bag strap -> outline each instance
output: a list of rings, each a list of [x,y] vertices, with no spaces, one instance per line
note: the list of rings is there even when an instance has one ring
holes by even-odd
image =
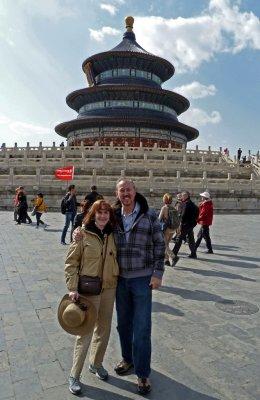
[[[104,256],[102,257],[101,272],[102,277],[103,275],[103,271],[106,258],[107,253],[108,241],[108,235],[105,234],[104,237],[105,243],[105,247]],[[82,255],[83,253],[83,241],[81,238],[80,243],[81,249]],[[80,273],[83,267],[83,263],[79,268],[78,271],[78,275],[80,275]]]

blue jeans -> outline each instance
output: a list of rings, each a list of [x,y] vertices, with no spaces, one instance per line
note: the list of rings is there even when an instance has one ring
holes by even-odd
[[[71,231],[72,229],[75,217],[76,214],[73,212],[66,212],[65,217],[65,224],[62,233],[61,238],[61,242],[65,242],[66,235],[70,224],[71,222]]]
[[[117,328],[119,334],[122,354],[123,359],[127,362],[134,364],[135,374],[140,378],[147,378],[150,374],[151,352],[151,323],[152,301],[152,291],[149,285],[152,276],[144,276],[146,277],[130,278],[125,278],[119,277],[116,294]]]

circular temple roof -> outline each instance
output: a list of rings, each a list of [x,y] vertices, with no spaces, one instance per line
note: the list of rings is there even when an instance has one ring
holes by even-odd
[[[175,70],[172,64],[168,61],[160,57],[153,55],[141,47],[136,41],[134,32],[132,31],[134,19],[133,17],[125,17],[126,25],[126,31],[123,36],[123,40],[116,46],[110,50],[105,52],[99,53],[88,58],[83,62],[82,67],[85,74],[88,65],[91,65],[92,70],[94,77],[104,71],[116,68],[140,68],[146,71],[157,74],[164,82],[173,76]]]

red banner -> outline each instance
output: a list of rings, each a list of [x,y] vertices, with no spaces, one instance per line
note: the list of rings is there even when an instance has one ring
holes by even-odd
[[[68,181],[73,179],[74,177],[74,166],[69,166],[67,167],[60,168],[56,170],[55,171],[55,176],[57,179],[64,180]]]

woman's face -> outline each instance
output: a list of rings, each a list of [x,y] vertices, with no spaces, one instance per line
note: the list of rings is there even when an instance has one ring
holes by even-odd
[[[104,227],[109,221],[110,217],[110,212],[106,209],[101,208],[100,210],[96,211],[95,216],[95,220],[96,224],[100,227]]]

